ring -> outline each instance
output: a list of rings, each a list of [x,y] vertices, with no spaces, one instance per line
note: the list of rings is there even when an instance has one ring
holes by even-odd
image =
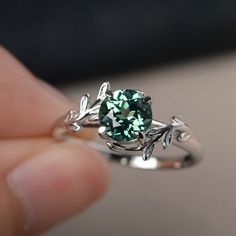
[[[168,124],[154,119],[153,118],[151,104],[152,104],[151,97],[146,95],[140,90],[129,89],[111,90],[109,82],[106,82],[101,85],[95,102],[92,102],[89,94],[86,94],[81,98],[79,110],[71,110],[63,117],[58,120],[54,127],[53,134],[58,140],[72,139],[81,142],[85,142],[92,147],[106,154],[109,159],[117,162],[122,165],[135,168],[151,170],[164,169],[178,169],[191,166],[199,162],[202,156],[202,149],[200,144],[195,137],[189,126],[185,122],[182,116],[173,116]],[[97,128],[100,138],[105,141],[108,148],[98,142],[84,141],[73,135],[78,132],[83,128]],[[165,153],[170,146],[177,147],[184,152],[178,155],[172,150],[172,156],[166,156]]]

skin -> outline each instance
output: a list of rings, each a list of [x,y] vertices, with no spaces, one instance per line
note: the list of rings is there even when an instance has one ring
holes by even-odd
[[[83,145],[61,142],[54,140],[50,135],[53,124],[57,118],[65,114],[69,109],[77,107],[76,105],[56,90],[45,83],[38,79],[30,72],[4,48],[0,46],[0,138],[0,235],[36,235],[49,229],[64,220],[82,211],[101,196],[106,191],[109,181],[109,176],[105,159],[98,153]],[[92,133],[81,132],[81,138],[90,138]]]

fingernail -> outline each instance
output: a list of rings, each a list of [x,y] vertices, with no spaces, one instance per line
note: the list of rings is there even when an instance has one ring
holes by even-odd
[[[41,154],[22,164],[12,171],[8,176],[8,182],[11,189],[20,201],[25,211],[27,218],[26,227],[29,228],[45,227],[45,225],[50,225],[73,214],[78,212],[104,192],[107,178],[104,162],[93,153],[80,147],[81,148],[60,148],[51,150]]]

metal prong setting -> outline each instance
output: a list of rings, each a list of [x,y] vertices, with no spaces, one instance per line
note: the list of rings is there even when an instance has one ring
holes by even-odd
[[[149,96],[147,96],[143,99],[147,102],[151,102],[151,97]]]
[[[113,96],[113,92],[111,90],[107,90],[106,93],[106,94],[108,97],[112,97]]]
[[[98,130],[98,133],[101,138],[105,140],[112,140],[106,133],[106,127],[104,126],[100,126]]]

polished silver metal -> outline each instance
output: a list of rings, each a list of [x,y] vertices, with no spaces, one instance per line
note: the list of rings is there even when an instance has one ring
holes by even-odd
[[[100,125],[99,118],[99,111],[101,104],[108,96],[112,96],[112,91],[109,82],[104,82],[99,90],[96,101],[92,103],[89,94],[86,94],[81,98],[79,110],[71,110],[63,117],[56,122],[54,129],[53,134],[57,139],[62,140],[69,138],[84,143],[85,141],[78,139],[73,133],[79,132],[83,128],[90,127],[97,128],[99,136],[106,141],[108,149],[100,144],[88,141],[86,143],[92,147],[106,154],[106,155],[110,160],[114,160],[123,165],[135,168],[152,170],[161,169],[177,169],[194,165],[200,161],[202,156],[202,149],[200,144],[195,137],[189,126],[185,122],[182,116],[173,116],[170,121],[170,123],[166,123],[155,120],[152,120],[152,123],[149,129],[146,133],[138,133],[136,141],[122,142],[114,140],[106,134],[106,128]],[[157,155],[153,155],[154,151],[159,143],[165,151],[170,145],[175,146],[185,151],[185,153],[181,155],[183,156],[170,158]],[[151,104],[151,97],[145,95],[144,99]]]

